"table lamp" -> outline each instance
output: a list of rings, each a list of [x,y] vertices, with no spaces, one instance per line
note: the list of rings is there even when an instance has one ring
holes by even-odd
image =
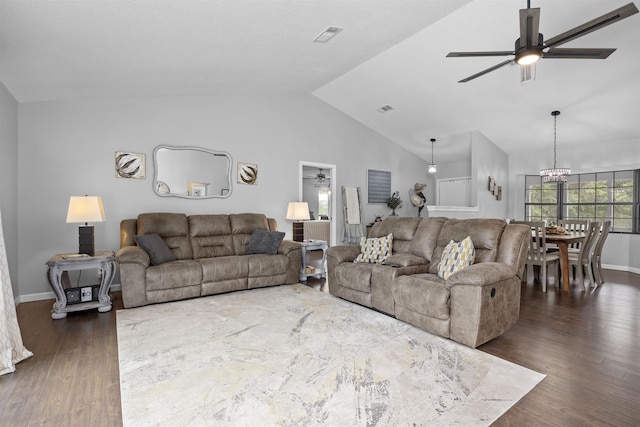
[[[97,196],[71,196],[70,198],[66,222],[69,223],[84,223],[84,226],[79,226],[79,249],[78,253],[94,256],[95,252],[94,247],[94,226],[87,223],[92,222],[104,222],[106,219],[102,202],[101,197]]]
[[[286,219],[289,220],[299,221],[300,220],[310,220],[310,216],[308,204],[307,202],[289,202],[286,215]]]

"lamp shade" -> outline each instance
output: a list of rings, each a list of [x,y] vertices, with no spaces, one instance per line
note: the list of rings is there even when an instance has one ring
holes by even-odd
[[[289,202],[286,215],[286,220],[310,220],[309,208],[307,202]]]
[[[102,201],[100,196],[71,196],[70,198],[66,222],[73,223],[104,222],[106,219]]]

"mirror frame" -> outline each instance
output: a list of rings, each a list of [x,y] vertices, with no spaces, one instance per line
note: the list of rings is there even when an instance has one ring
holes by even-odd
[[[231,156],[228,152],[213,150],[205,148],[193,146],[181,146],[159,145],[153,150],[154,172],[152,186],[155,194],[161,197],[175,197],[189,199],[202,199],[223,198],[227,198],[233,193],[232,166],[233,161]],[[227,173],[229,184],[229,191],[224,195],[191,196],[182,194],[163,193],[159,192],[156,184],[158,181],[158,165],[157,152],[162,149],[165,149],[174,151],[185,150],[197,151],[218,156],[225,156],[229,159],[228,164]]]

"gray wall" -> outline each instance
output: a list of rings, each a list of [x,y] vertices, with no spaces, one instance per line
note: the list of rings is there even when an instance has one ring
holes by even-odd
[[[357,186],[366,192],[366,168],[392,171],[392,190],[404,192],[416,182],[426,180],[426,163],[311,95],[231,96],[151,99],[119,99],[81,102],[27,103],[20,105],[19,209],[21,213],[19,224],[19,292],[27,300],[45,296],[50,290],[45,278],[45,263],[53,254],[77,251],[77,224],[65,224],[69,196],[86,194],[102,196],[108,222],[95,224],[96,250],[117,250],[119,246],[119,221],[144,212],[228,213],[261,212],[277,219],[280,228],[291,236],[291,225],[285,218],[287,203],[298,199],[299,160],[333,164],[337,166],[337,186]],[[197,146],[229,152],[233,158],[234,188],[231,197],[224,199],[191,200],[158,197],[152,190],[153,163],[151,157],[154,147],[160,144]],[[147,154],[147,180],[115,178],[114,155],[116,151],[142,152]],[[235,184],[236,162],[257,163],[259,168],[258,184],[254,186]],[[363,203],[363,220],[372,221],[380,206]],[[338,239],[342,234],[342,205],[338,196]],[[416,215],[408,200],[399,215]]]
[[[7,258],[14,296],[18,297],[19,293],[18,270],[18,189],[18,120],[19,104],[0,81],[0,209],[2,216],[3,230],[7,254]]]

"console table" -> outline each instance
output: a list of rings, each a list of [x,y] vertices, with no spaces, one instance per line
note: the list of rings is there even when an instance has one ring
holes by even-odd
[[[112,308],[111,299],[109,295],[109,290],[115,274],[115,254],[111,251],[96,252],[94,256],[90,256],[82,254],[57,254],[47,261],[49,282],[56,296],[51,315],[53,319],[61,319],[66,317],[68,312],[86,310],[97,308],[99,312],[109,312]],[[90,285],[71,288],[69,283],[68,270],[101,269],[101,282],[94,298],[94,286]],[[77,303],[69,304],[65,290],[72,291]]]
[[[322,240],[305,240],[307,241],[300,242],[302,251],[300,276],[299,277],[300,281],[305,282],[308,277],[326,278],[326,262],[328,243]],[[315,269],[314,273],[307,273],[306,270],[309,265],[309,259],[310,251],[321,250],[323,253],[320,267]]]

